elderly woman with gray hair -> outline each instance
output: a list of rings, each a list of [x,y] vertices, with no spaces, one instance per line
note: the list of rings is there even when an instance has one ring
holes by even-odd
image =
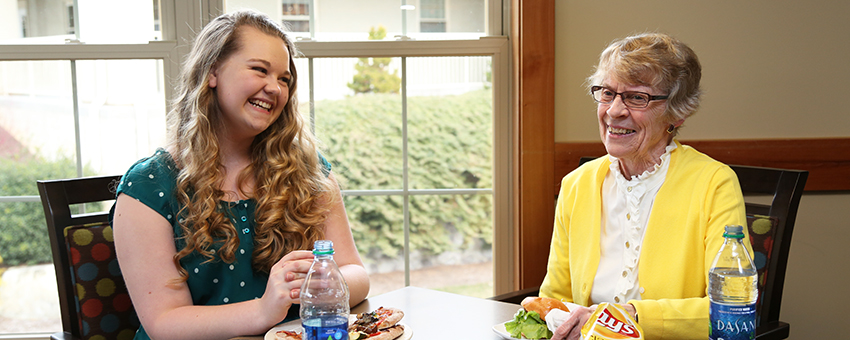
[[[647,33],[628,37],[611,43],[602,53],[594,74],[588,78],[590,94],[596,103],[600,136],[608,155],[586,163],[563,178],[557,204],[547,274],[541,286],[540,295],[560,299],[586,307],[576,308],[554,334],[553,339],[579,339],[580,329],[599,302],[618,303],[635,318],[648,339],[706,339],[709,327],[708,270],[723,241],[723,231],[726,224],[746,225],[743,197],[735,173],[727,166],[674,139],[686,119],[699,107],[701,67],[695,52],[682,42],[665,34]]]

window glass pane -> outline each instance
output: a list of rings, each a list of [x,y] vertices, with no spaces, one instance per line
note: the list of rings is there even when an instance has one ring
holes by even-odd
[[[410,211],[411,285],[482,298],[493,296],[493,275],[492,252],[493,235],[492,216],[492,195],[444,195],[438,196],[424,195],[410,197]]]
[[[162,64],[161,60],[96,60],[92,61],[77,61],[77,68],[80,122],[80,137],[84,176],[103,175],[121,175],[140,158],[150,156],[156,148],[165,146],[165,103]]]
[[[309,59],[305,58],[295,58],[294,60],[297,77],[296,99],[298,103],[298,107],[299,113],[305,117],[307,123],[310,121],[310,83],[311,81],[309,75]]]
[[[243,8],[252,8],[266,13],[279,22],[287,22],[296,36],[323,41],[349,41],[370,40],[369,32],[383,27],[387,34],[380,39],[393,39],[402,35],[421,40],[446,39],[476,39],[487,34],[488,0],[421,1],[411,0],[278,0],[225,0],[228,13]],[[309,20],[314,20],[312,36],[309,32]]]
[[[421,18],[426,19],[445,19],[445,0],[420,0],[420,6]]]
[[[370,289],[369,296],[379,295],[405,286],[403,248],[404,244],[403,221],[403,200],[401,196],[345,196],[344,200],[354,239],[361,257],[370,277]]]
[[[123,174],[135,161],[150,154],[165,143],[165,106],[162,62],[158,60],[88,60],[76,62],[81,155],[84,176]],[[0,148],[0,159],[31,162],[32,173],[39,179],[76,177],[76,137],[69,61],[0,61],[0,140],[4,140]],[[34,190],[28,195],[38,195]]]
[[[16,201],[15,196],[38,196],[36,180],[77,177],[76,136],[72,92],[71,61],[7,61],[0,63],[0,174],[0,196],[11,197],[12,201],[0,202],[0,256],[3,260],[0,271],[0,334],[31,332],[54,332],[61,329],[56,284],[48,236],[41,203],[28,201],[23,197]],[[76,62],[81,154],[83,176],[122,174],[138,159],[151,154],[156,147],[164,145],[165,125],[162,62],[157,60],[96,60]],[[83,210],[89,212],[107,210],[112,202],[87,205]]]
[[[402,127],[399,66],[400,58],[326,58],[314,60],[315,131],[324,145],[327,159],[334,165],[333,170],[344,190],[402,190]]]
[[[0,266],[0,329],[0,335],[20,333],[47,332],[56,332],[62,328],[55,274],[52,262],[52,256],[41,202],[0,202],[0,225],[0,254],[3,262]]]
[[[70,65],[70,61],[0,61],[0,142],[0,162],[3,162],[4,174],[16,173],[6,178],[18,178],[16,183],[11,186],[0,184],[0,196],[39,195],[34,182],[38,179],[76,177],[76,167],[73,104]]]
[[[425,58],[407,58],[408,90],[409,171],[410,189],[447,189],[492,188],[492,97],[492,89],[488,82],[490,71],[490,57],[429,57]]]
[[[35,1],[20,1],[0,1],[0,44],[64,44],[66,39],[77,39],[86,43],[146,43],[152,40],[162,40],[158,0],[126,0],[122,1],[100,0],[75,1],[69,0]]]

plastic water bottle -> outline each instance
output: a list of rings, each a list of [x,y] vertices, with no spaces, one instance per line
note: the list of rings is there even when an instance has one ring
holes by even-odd
[[[350,311],[348,287],[333,257],[334,252],[332,240],[320,240],[315,242],[313,251],[314,259],[302,286],[300,296],[300,315],[304,331],[303,335],[305,340],[348,340],[348,319]]]
[[[710,323],[709,340],[725,340],[754,339],[756,324],[756,303],[758,296],[757,282],[758,278],[756,269],[744,243],[743,227],[739,225],[725,226],[724,242],[712,264],[709,274]]]

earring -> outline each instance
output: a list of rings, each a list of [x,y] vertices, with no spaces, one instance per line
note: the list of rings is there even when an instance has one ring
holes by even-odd
[[[675,129],[675,127],[672,123],[667,129],[666,131],[668,134],[672,134]]]

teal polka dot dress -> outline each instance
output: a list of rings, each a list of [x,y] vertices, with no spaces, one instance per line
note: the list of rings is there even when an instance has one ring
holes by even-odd
[[[205,263],[206,258],[195,252],[181,259],[181,264],[188,272],[188,285],[194,305],[217,305],[239,302],[259,298],[263,295],[268,278],[267,273],[253,271],[251,258],[254,250],[253,236],[255,223],[256,200],[251,199],[234,202],[220,202],[220,208],[235,226],[240,242],[233,263],[227,263],[219,259]],[[158,149],[154,154],[135,163],[122,178],[116,193],[123,193],[138,200],[158,213],[171,223],[174,232],[176,249],[183,249],[184,243],[180,240],[181,230],[179,224],[181,220],[178,214],[180,206],[173,193],[176,186],[177,168],[170,154],[162,149]],[[298,310],[296,305],[289,312],[285,321],[298,318]],[[141,326],[134,339],[150,339]],[[330,165],[320,154],[320,158],[326,173],[330,173]],[[218,251],[219,243],[211,249],[214,253]]]

